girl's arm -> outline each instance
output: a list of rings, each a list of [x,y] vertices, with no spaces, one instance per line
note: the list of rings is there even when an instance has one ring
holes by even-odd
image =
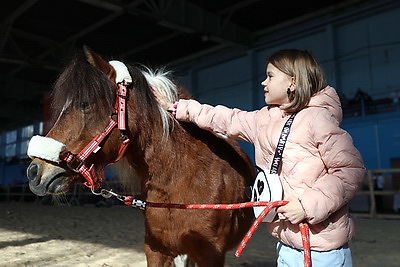
[[[215,107],[205,104],[201,104],[194,100],[180,100],[176,107],[176,117],[178,120],[192,122],[196,124],[201,128],[213,131],[228,136],[248,142],[253,143],[254,138],[257,136],[257,119],[256,119],[258,111],[248,112],[237,109],[231,109],[220,105]]]

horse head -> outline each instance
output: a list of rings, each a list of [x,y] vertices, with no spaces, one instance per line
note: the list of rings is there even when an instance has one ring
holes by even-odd
[[[74,183],[81,182],[94,190],[100,186],[104,168],[110,163],[114,162],[123,155],[123,151],[128,143],[129,137],[134,138],[125,129],[126,118],[125,109],[120,103],[125,101],[129,90],[134,86],[128,70],[124,64],[115,61],[108,62],[85,46],[83,54],[77,55],[64,70],[56,81],[52,94],[52,109],[54,125],[45,137],[34,136],[29,144],[28,155],[33,159],[27,170],[27,174],[31,191],[37,195],[60,194],[68,192]],[[136,121],[135,114],[129,116],[129,121]]]

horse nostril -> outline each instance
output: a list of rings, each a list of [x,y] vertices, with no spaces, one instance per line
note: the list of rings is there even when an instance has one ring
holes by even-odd
[[[29,180],[34,181],[38,179],[39,171],[39,166],[35,163],[33,164],[32,164],[28,167],[27,172],[27,176]]]

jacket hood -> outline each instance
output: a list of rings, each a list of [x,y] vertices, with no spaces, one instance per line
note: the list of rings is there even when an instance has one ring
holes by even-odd
[[[329,86],[328,86],[323,89],[315,94],[315,95],[311,97],[308,107],[315,107],[324,108],[328,110],[335,118],[340,124],[342,121],[342,112],[341,103],[338,95],[336,91],[333,87]]]

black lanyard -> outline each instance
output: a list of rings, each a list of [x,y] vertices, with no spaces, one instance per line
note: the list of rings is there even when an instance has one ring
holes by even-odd
[[[277,145],[273,160],[271,165],[270,174],[277,174],[280,165],[282,160],[283,151],[290,131],[291,126],[295,117],[296,113],[293,113],[288,119],[285,124],[283,128],[279,139]]]

